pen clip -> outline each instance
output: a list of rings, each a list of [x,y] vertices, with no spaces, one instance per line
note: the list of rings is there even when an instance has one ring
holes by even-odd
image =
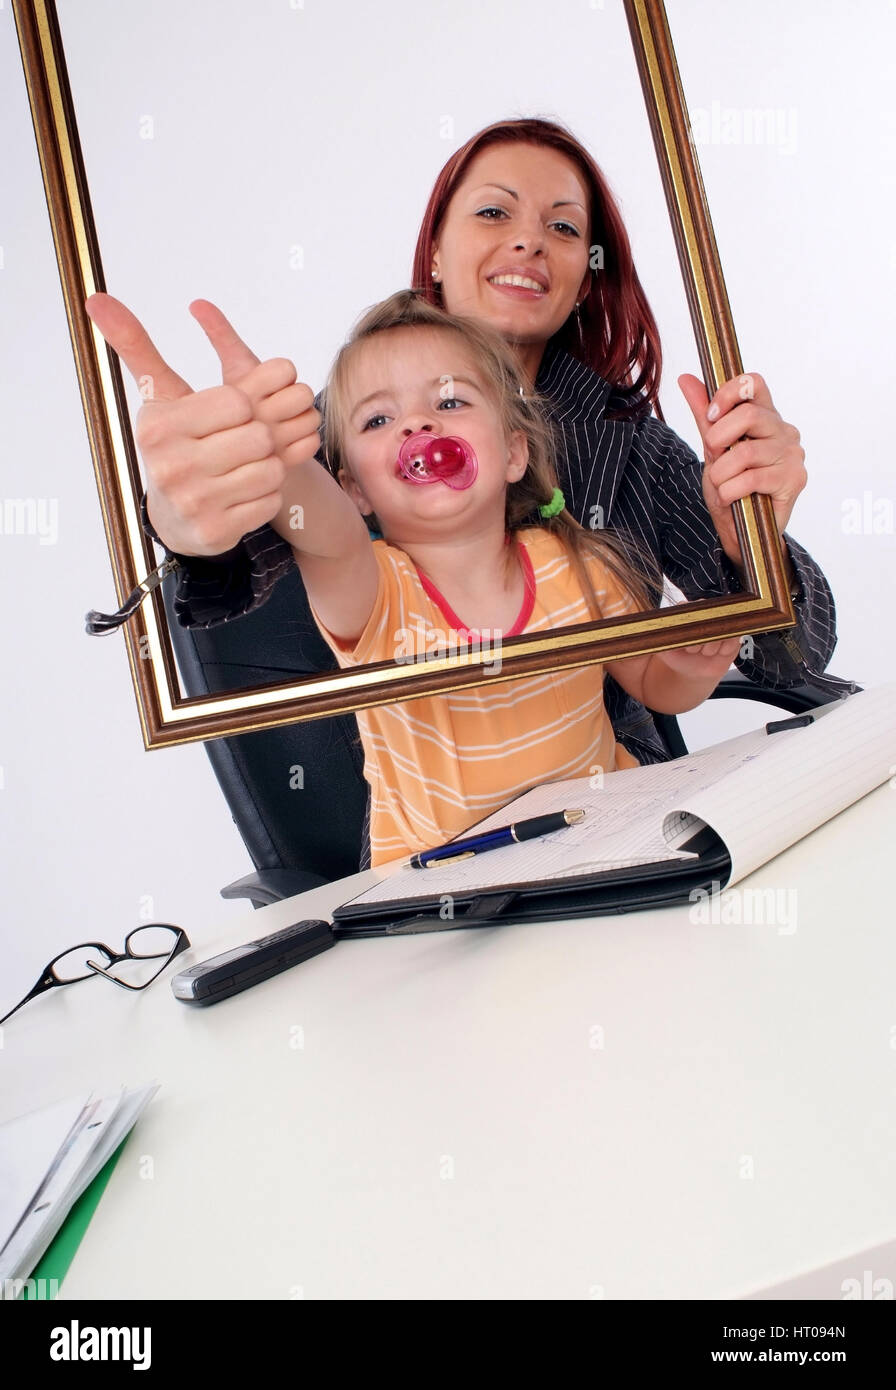
[[[426,868],[435,868],[445,865],[459,862],[470,857],[475,857],[475,851],[471,850],[467,850],[459,854],[451,856],[441,856],[427,860],[424,866]]]

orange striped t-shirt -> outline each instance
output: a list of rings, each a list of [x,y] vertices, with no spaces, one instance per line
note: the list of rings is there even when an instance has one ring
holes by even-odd
[[[371,788],[371,866],[444,843],[537,783],[639,765],[616,740],[603,701],[603,666],[593,665],[484,685],[359,711],[357,717],[365,755],[364,775]],[[373,544],[380,579],[372,613],[358,641],[348,649],[323,626],[312,606],[312,615],[341,667],[418,659],[435,650],[463,651],[470,631],[425,576],[421,576],[407,552],[378,539]],[[562,541],[537,526],[516,532],[526,585],[524,602],[514,626],[500,636],[536,633],[593,620]],[[596,557],[586,560],[603,618],[637,610],[635,602]],[[500,658],[499,636],[484,629],[478,636],[483,654]]]

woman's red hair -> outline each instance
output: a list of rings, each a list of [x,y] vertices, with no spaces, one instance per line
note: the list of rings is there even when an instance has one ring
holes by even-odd
[[[439,174],[427,205],[416,246],[412,274],[413,288],[431,303],[444,308],[440,287],[432,281],[432,251],[451,198],[474,158],[485,148],[504,143],[526,143],[554,149],[568,157],[577,167],[590,194],[591,245],[603,248],[603,268],[593,270],[589,290],[580,305],[581,340],[575,314],[571,315],[550,341],[593,369],[614,387],[634,393],[636,398],[621,406],[619,416],[643,413],[646,399],[662,420],[658,400],[662,355],[657,326],[634,266],[630,242],[617,204],[599,167],[572,133],[556,123],[538,118],[525,118],[498,122],[477,133],[452,155]]]

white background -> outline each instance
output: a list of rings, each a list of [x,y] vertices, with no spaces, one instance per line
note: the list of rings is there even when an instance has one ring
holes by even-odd
[[[197,388],[217,383],[216,361],[186,306],[196,296],[217,301],[260,356],[288,355],[316,390],[349,325],[368,305],[407,283],[417,229],[434,179],[450,153],[480,127],[506,116],[543,115],[564,121],[590,148],[621,202],[642,281],[660,324],[665,355],[662,401],[667,419],[695,448],[699,437],[674,378],[699,368],[621,4],[569,0],[417,5],[408,0],[236,4],[80,0],[59,7],[108,289],[134,308],[174,367]],[[189,930],[215,900],[222,919],[242,908],[216,899],[219,888],[252,868],[200,745],[145,753],[122,639],[85,636],[86,609],[114,607],[114,592],[10,5],[0,0],[0,85],[4,138],[0,235],[2,497],[55,500],[58,538],[0,534],[0,565],[5,663],[0,747],[4,906],[0,963],[0,1008],[26,990],[52,953],[95,935],[113,945],[142,920],[174,921]],[[892,612],[893,533],[845,534],[844,508],[867,493],[880,518],[896,504],[890,423],[896,234],[893,230],[894,66],[896,7],[888,1],[767,0],[668,0],[667,9],[693,125],[705,120],[710,136],[698,148],[745,367],[765,375],[779,410],[802,431],[810,479],[789,527],[827,573],[837,601],[839,642],[829,669],[867,685],[896,677]],[[715,704],[683,721],[693,746],[760,721],[762,710]],[[777,138],[747,141],[744,123],[755,108],[779,112]]]

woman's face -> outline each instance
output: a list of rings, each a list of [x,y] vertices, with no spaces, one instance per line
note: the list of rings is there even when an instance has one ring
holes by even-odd
[[[360,346],[351,364],[347,384],[346,415],[342,425],[342,449],[350,471],[340,470],[340,481],[364,515],[374,512],[387,539],[398,545],[446,534],[463,535],[469,528],[503,519],[506,485],[524,475],[529,453],[522,433],[506,440],[500,414],[482,372],[457,335],[429,326],[393,328]],[[404,441],[417,432],[463,438],[473,448],[479,469],[471,486],[457,491],[441,481],[424,485],[408,479],[398,467],[398,453]]]
[[[444,305],[449,312],[470,315],[493,326],[511,343],[542,348],[564,322],[587,290],[590,279],[590,226],[588,190],[575,164],[563,154],[541,146],[511,143],[488,147],[474,158],[451,198],[431,258],[442,287]],[[513,284],[510,277],[523,278],[524,284]]]

